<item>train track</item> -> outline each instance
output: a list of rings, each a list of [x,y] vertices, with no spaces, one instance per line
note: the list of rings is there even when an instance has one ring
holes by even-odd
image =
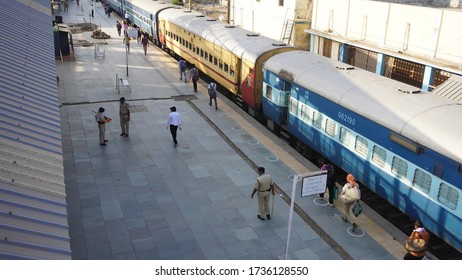
[[[361,200],[390,223],[407,235],[411,233],[414,228],[414,220],[409,217],[405,214],[372,191],[366,187],[361,187]],[[430,232],[429,252],[440,260],[462,260],[462,253],[452,247],[444,241],[434,234]]]

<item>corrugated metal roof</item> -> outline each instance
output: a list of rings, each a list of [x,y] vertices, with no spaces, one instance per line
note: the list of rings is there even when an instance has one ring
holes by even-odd
[[[52,20],[49,0],[0,0],[0,17],[4,26],[0,29],[1,42],[0,47],[0,229],[0,259],[71,259],[69,239],[66,207],[59,102],[57,93]]]
[[[458,102],[462,101],[462,77],[457,75],[451,75],[451,77],[432,91],[433,94],[439,95],[444,97]]]

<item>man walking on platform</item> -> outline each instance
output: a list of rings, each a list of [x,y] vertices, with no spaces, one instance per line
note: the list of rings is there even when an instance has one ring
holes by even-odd
[[[123,38],[124,45],[125,43],[127,53],[130,53],[130,46],[131,38],[127,35],[129,34],[125,35],[124,40]]]
[[[118,21],[117,20],[116,27],[117,31],[120,38],[121,34],[122,24]]]
[[[257,197],[258,195],[258,200],[259,212],[261,213],[256,216],[261,220],[265,220],[265,216],[268,221],[271,217],[269,207],[270,191],[274,197],[275,193],[274,184],[270,175],[265,173],[265,167],[258,167],[258,172],[259,176],[256,180],[253,191],[250,197],[253,199],[254,194],[258,192]]]
[[[195,92],[197,92],[197,82],[199,79],[199,74],[198,70],[194,64],[192,66],[191,72],[194,91]]]
[[[147,55],[147,48],[149,43],[146,34],[144,35],[143,36],[141,40],[142,46],[143,46],[144,54]]]
[[[212,106],[212,100],[214,100],[215,104],[216,111],[217,109],[218,111],[217,104],[217,98],[216,87],[216,83],[212,81],[208,86],[209,102],[209,106]]]
[[[130,115],[129,104],[126,102],[124,97],[120,97],[119,112],[120,122],[121,128],[121,132],[120,136],[123,136],[128,137],[129,135],[129,127]]]
[[[173,106],[169,108],[171,112],[169,115],[167,125],[167,129],[171,128],[170,129],[170,130],[173,140],[174,144],[174,148],[178,146],[177,135],[177,131],[178,127],[181,131],[181,118],[179,113],[177,111],[176,113],[176,108],[177,107]]]
[[[180,77],[179,77],[181,81],[184,75],[185,78],[185,83],[186,81],[186,62],[185,60],[181,58],[178,63]]]

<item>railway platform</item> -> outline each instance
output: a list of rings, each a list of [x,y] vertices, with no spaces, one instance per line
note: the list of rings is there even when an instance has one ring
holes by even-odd
[[[90,38],[91,32],[74,33],[75,60],[56,61],[59,78],[58,90],[61,106],[65,174],[72,255],[72,259],[277,259],[284,256],[288,233],[289,207],[286,196],[291,193],[293,176],[319,169],[226,98],[218,95],[218,110],[209,106],[206,84],[200,80],[197,94],[193,92],[192,84],[179,80],[177,62],[165,52],[151,45],[145,57],[141,43],[132,40],[130,54],[126,54],[122,38],[118,36],[115,25],[120,18],[114,13],[108,18],[97,4],[93,20],[112,38],[104,40]],[[359,227],[356,233],[351,233],[351,226],[341,221],[341,201],[335,201],[335,208],[316,196],[302,198],[298,195],[295,202],[303,213],[294,215],[287,257],[294,260],[340,260],[344,259],[383,260],[401,259],[405,253],[403,247],[406,236],[363,204],[364,210],[357,220]],[[280,189],[274,200],[274,212],[271,220],[262,221],[257,218],[258,207],[256,199],[252,200],[250,196],[257,175],[256,166],[264,166]],[[64,23],[78,23],[89,22],[89,2],[82,0],[79,7],[72,1],[68,12],[62,14]],[[119,100],[122,95],[131,106],[130,137],[121,137],[118,118]],[[179,146],[175,148],[166,124],[170,106],[175,106],[181,115],[183,125],[178,134]],[[100,146],[94,111],[104,106],[106,115],[114,120],[106,126],[107,146]],[[117,91],[114,77],[118,74],[130,83],[131,91]],[[95,57],[92,44],[97,43],[105,53],[104,57]]]

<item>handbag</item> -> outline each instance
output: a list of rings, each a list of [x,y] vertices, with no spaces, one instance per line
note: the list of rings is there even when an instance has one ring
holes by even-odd
[[[339,193],[340,192],[338,186],[334,186],[333,190],[333,194],[331,195],[333,195],[333,199],[336,200],[338,199]]]
[[[356,187],[352,187],[354,188],[347,188],[345,192],[341,197],[343,201],[343,202],[348,203],[360,200],[360,193],[358,188]]]
[[[421,252],[426,250],[427,248],[427,242],[423,239],[409,239],[405,241],[405,249],[410,252]]]
[[[354,217],[358,217],[361,214],[363,209],[360,203],[359,202],[358,200],[352,210],[353,214],[356,216]]]

